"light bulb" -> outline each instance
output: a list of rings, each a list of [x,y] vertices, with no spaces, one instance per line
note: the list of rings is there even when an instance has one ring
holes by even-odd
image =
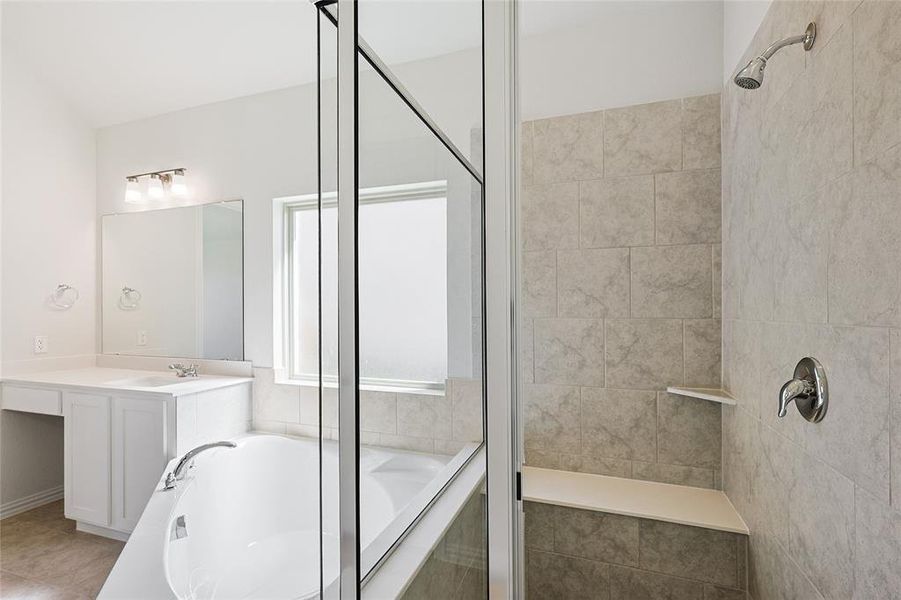
[[[188,187],[184,170],[180,169],[179,170],[175,170],[171,176],[170,190],[173,196],[184,198],[188,195]]]
[[[137,177],[128,177],[127,180],[125,196],[125,202],[129,204],[137,204],[142,202],[142,195]]]
[[[164,194],[164,190],[162,180],[159,174],[152,174],[148,182],[147,193],[150,198],[157,200],[163,198]]]

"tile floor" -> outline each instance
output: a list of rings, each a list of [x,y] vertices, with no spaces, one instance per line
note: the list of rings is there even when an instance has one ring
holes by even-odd
[[[36,600],[81,600],[96,597],[125,543],[76,531],[75,522],[64,517],[62,500],[1,520],[0,523],[0,596],[5,600],[21,599]]]

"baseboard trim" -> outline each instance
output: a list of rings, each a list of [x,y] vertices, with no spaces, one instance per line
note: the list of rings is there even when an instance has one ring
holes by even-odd
[[[82,532],[104,537],[120,541],[127,542],[130,534],[125,532],[120,531],[79,521],[76,521],[76,529]]]
[[[58,486],[53,488],[40,492],[15,500],[0,505],[0,519],[4,519],[58,500],[63,498],[64,493],[63,486]]]

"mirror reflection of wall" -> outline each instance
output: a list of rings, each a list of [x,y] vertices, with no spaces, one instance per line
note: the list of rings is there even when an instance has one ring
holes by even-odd
[[[107,354],[119,354],[243,360],[243,200],[102,216],[102,351]]]

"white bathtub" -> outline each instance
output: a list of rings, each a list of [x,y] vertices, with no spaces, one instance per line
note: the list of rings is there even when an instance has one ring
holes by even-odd
[[[189,473],[174,491],[165,491],[159,484],[100,594],[100,598],[223,598],[308,598],[317,596],[320,586],[319,441],[258,434],[237,438],[238,448],[218,448],[199,455]],[[361,544],[364,568],[378,559],[464,461],[463,453],[454,458],[374,448],[361,448]],[[322,576],[327,586],[337,577],[337,443],[324,441],[322,468],[325,495],[323,548],[325,566]],[[176,537],[176,520],[183,515],[187,536]]]

